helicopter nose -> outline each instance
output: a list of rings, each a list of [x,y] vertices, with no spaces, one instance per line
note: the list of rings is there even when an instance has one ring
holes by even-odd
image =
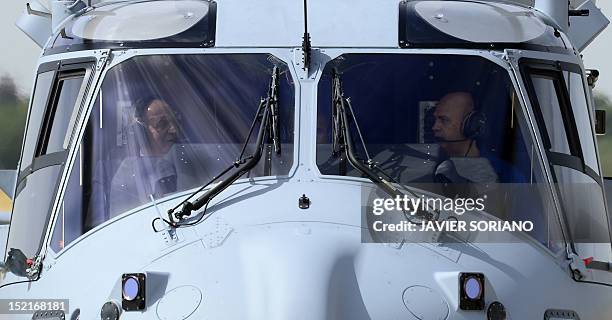
[[[312,320],[345,319],[360,320],[370,319],[362,299],[356,274],[356,262],[358,258],[358,242],[337,242],[323,246],[308,228],[298,228],[290,241],[279,241],[273,238],[259,237],[250,238],[241,251],[244,265],[245,279],[249,279],[246,289],[248,314],[250,319],[265,320],[307,319]]]

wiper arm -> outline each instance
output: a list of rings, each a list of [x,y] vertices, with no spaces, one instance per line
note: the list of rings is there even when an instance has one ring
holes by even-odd
[[[179,227],[186,224],[179,223],[186,218],[184,217],[190,216],[193,211],[198,210],[209,203],[212,199],[245,174],[255,167],[261,159],[266,142],[271,139],[275,147],[276,154],[280,154],[280,134],[278,128],[278,84],[279,72],[278,67],[275,66],[272,71],[272,75],[267,97],[261,100],[238,159],[228,167],[191,195],[172,209],[168,211],[169,224],[174,227]],[[251,156],[243,157],[254,128],[257,121],[260,121],[259,131],[256,142],[256,150]],[[222,181],[192,202],[188,201],[190,199],[214,182],[232,170],[237,169],[228,178]],[[176,210],[181,207],[180,211]]]
[[[370,167],[372,163],[367,166],[357,159],[351,135],[349,121],[349,100],[345,98],[342,89],[341,79],[338,73],[334,70],[333,79],[333,91],[332,96],[333,110],[333,124],[335,129],[334,146],[334,153],[337,154],[344,152],[350,164],[364,174],[369,179],[377,185],[381,187],[385,192],[394,197],[404,195],[386,179],[376,174]]]
[[[281,154],[281,147],[279,125],[278,96],[278,72],[275,67],[272,77],[271,84],[269,89],[267,102],[270,113],[271,118],[270,129],[270,135],[276,154],[279,155]]]
[[[380,169],[370,157],[354,114],[351,104],[350,99],[344,97],[340,76],[336,70],[334,70],[332,84],[332,113],[334,130],[333,145],[333,152],[336,156],[343,152],[351,165],[361,172],[370,180],[391,196],[395,198],[397,196],[402,197],[406,194],[392,184],[400,184]],[[349,112],[352,117],[359,135],[361,142],[367,157],[366,164],[357,158],[354,145],[352,140],[349,116]],[[433,218],[433,214],[414,208],[414,212],[419,216],[428,219]],[[415,193],[408,189],[403,188],[414,197],[418,197]]]

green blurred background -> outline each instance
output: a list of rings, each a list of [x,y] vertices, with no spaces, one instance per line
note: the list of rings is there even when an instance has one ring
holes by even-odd
[[[27,113],[28,99],[18,91],[13,79],[7,75],[0,76],[0,166],[0,170],[12,170],[16,169],[21,149],[23,135]]]
[[[594,96],[595,104],[597,109],[606,110],[606,121],[607,131],[606,135],[602,135],[597,137],[601,157],[600,159],[604,175],[604,176],[608,177],[612,177],[612,155],[612,99],[608,96],[596,90]]]

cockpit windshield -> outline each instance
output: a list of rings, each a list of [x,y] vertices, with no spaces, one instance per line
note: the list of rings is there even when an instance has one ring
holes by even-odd
[[[420,189],[426,193],[452,198],[459,196],[479,197],[484,195],[487,199],[485,211],[503,220],[531,220],[535,228],[529,233],[541,243],[556,251],[563,246],[559,219],[555,212],[550,189],[545,183],[544,173],[516,93],[507,71],[487,59],[476,56],[442,55],[345,54],[328,63],[319,84],[317,122],[317,166],[324,175],[341,175],[361,177],[363,173],[355,169],[346,161],[336,145],[338,130],[334,128],[332,104],[333,79],[336,73],[342,78],[342,89],[351,106],[354,125],[351,130],[357,156],[365,162],[369,159],[395,182]]]
[[[294,101],[293,81],[285,63],[268,54],[212,54],[208,55],[173,55],[137,56],[119,64],[108,71],[96,98],[79,152],[79,160],[73,165],[62,207],[66,215],[57,220],[52,243],[54,250],[59,250],[88,230],[115,216],[156,199],[201,186],[238,159],[261,100],[266,97],[273,68],[278,67],[278,118],[281,154],[277,156],[273,147],[265,148],[264,158],[248,173],[248,177],[286,175],[291,167],[293,155]],[[256,146],[253,139],[247,147],[246,154],[252,153]]]

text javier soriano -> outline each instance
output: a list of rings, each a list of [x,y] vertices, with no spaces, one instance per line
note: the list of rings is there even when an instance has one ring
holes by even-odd
[[[485,205],[486,196],[481,198],[450,198],[410,197],[406,195],[402,197],[398,195],[394,198],[374,198],[371,203],[371,214],[378,218],[371,219],[369,228],[375,232],[464,232],[468,231],[491,232],[531,232],[534,227],[533,221],[507,221],[495,219],[489,219],[464,221],[459,218],[467,213],[481,213],[486,210]],[[385,219],[385,215],[398,215],[399,219]],[[444,212],[446,217],[438,220],[440,212]]]

